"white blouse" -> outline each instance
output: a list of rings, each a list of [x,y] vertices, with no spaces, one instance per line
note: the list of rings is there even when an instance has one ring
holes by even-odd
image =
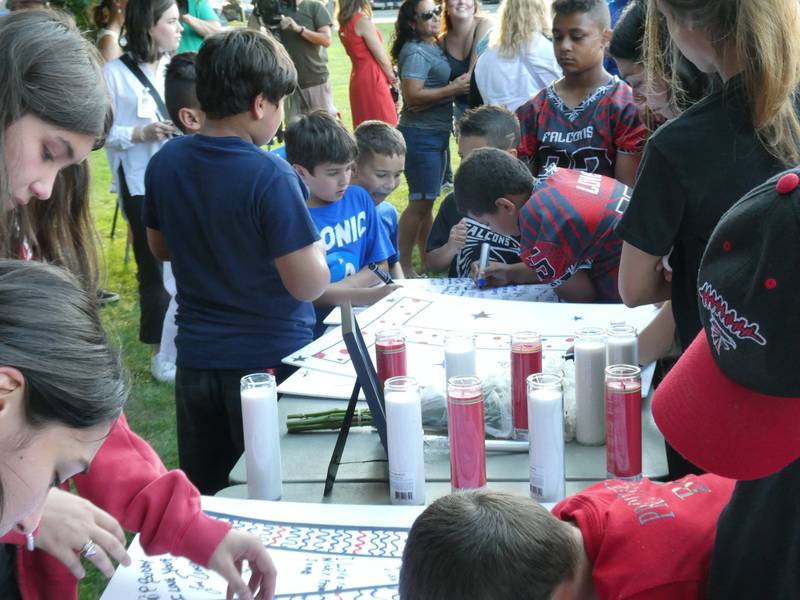
[[[147,90],[119,58],[105,64],[104,73],[113,106],[114,121],[106,140],[105,146],[114,184],[117,190],[117,171],[121,164],[129,191],[132,196],[144,195],[144,175],[149,160],[164,144],[166,140],[134,143],[130,140],[135,127],[143,127],[155,122],[169,119],[169,115],[158,116],[156,104]],[[140,68],[150,80],[163,99],[164,94],[165,71],[170,59],[169,55],[164,55],[157,64],[156,73],[152,74],[146,65],[140,64]]]
[[[485,104],[501,105],[513,111],[532,98],[540,91],[554,81],[563,75],[555,57],[552,41],[537,32],[526,48],[513,57],[500,56],[497,46],[490,47],[481,55],[476,64],[475,75],[477,85]]]

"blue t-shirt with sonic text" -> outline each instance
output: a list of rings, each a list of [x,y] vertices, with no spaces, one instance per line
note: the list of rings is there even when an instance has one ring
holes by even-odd
[[[144,220],[147,227],[161,231],[170,252],[177,288],[177,365],[182,368],[207,369],[261,369],[280,365],[282,359],[311,341],[315,313],[311,303],[298,301],[290,295],[280,279],[274,260],[314,243],[319,237],[306,205],[307,190],[289,163],[237,137],[210,137],[198,134],[170,140],[151,158],[145,176]]]
[[[368,192],[360,186],[350,185],[340,200],[309,209],[312,218],[325,245],[332,284],[354,274],[369,264],[387,260],[394,252],[391,242],[376,211],[374,203]]]
[[[308,209],[326,247],[328,263],[332,284],[356,273],[367,265],[387,260],[394,252],[390,239],[376,210],[372,198],[364,188],[356,185],[350,185],[340,200]],[[317,322],[314,333],[316,338],[326,330],[322,321],[330,311],[331,307],[317,307]]]

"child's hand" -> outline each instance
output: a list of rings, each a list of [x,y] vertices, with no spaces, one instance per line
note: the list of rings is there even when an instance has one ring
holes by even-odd
[[[501,287],[509,284],[508,273],[509,265],[490,261],[487,265],[483,272],[484,288],[495,287]],[[470,270],[470,277],[477,283],[480,274],[478,261],[474,261],[471,265]]]
[[[451,228],[447,244],[456,252],[463,248],[466,243],[467,237],[467,227],[466,220],[462,218],[458,223]]]
[[[449,85],[451,89],[454,96],[460,96],[469,93],[470,89],[470,75],[465,73],[461,75],[452,81]]]
[[[226,598],[230,600],[235,593],[241,600],[271,600],[274,594],[277,571],[270,557],[260,539],[254,535],[232,529],[227,534],[222,540],[209,561],[209,567],[224,577],[228,583],[228,590]],[[251,572],[249,583],[245,584],[241,576],[241,566],[246,559]]]
[[[401,287],[393,283],[388,285],[381,285],[370,287],[366,299],[368,305],[371,305],[398,289]]]

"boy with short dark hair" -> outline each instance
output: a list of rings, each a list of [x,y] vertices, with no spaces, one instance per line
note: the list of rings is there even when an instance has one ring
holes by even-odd
[[[196,92],[196,52],[185,52],[173,56],[166,69],[164,93],[164,101],[173,124],[184,134],[190,134],[197,133],[205,123],[205,114],[201,108]]]
[[[556,57],[563,71],[563,77],[547,87],[517,110],[522,132],[519,157],[527,163],[536,177],[549,167],[575,169],[614,178],[633,187],[646,136],[646,130],[634,100],[630,86],[605,70],[603,63],[605,50],[611,38],[611,17],[605,0],[556,0],[553,4],[553,40]]]
[[[363,187],[371,196],[376,206],[376,210],[394,248],[394,253],[388,259],[390,273],[394,279],[401,279],[405,276],[399,264],[398,241],[398,211],[386,198],[400,185],[404,169],[406,150],[405,140],[397,129],[382,121],[370,120],[362,122],[355,130],[354,134],[358,147],[358,155],[353,168],[351,184]]]
[[[318,229],[327,252],[327,261],[330,271],[330,285],[315,302],[317,317],[316,335],[321,335],[325,329],[322,321],[332,308],[345,301],[349,301],[356,305],[369,305],[382,298],[395,289],[395,285],[375,285],[381,282],[368,267],[374,263],[384,269],[388,268],[387,260],[395,251],[376,212],[372,198],[362,187],[349,185],[353,161],[357,154],[357,145],[353,135],[326,111],[318,110],[302,117],[287,128],[285,136],[287,160],[309,188],[307,203],[312,218]]]
[[[706,597],[710,562],[717,520],[733,489],[734,481],[713,475],[689,476],[677,481],[660,484],[645,480],[634,482],[610,480],[598,483],[554,506],[552,513],[530,498],[485,489],[455,493],[436,500],[416,520],[409,533],[403,555],[399,586],[400,600],[524,599],[529,600],[590,600],[594,598],[626,600],[651,600],[700,599]]]
[[[555,169],[535,180],[523,163],[507,153],[491,148],[474,150],[462,163],[455,177],[455,195],[459,210],[499,232],[508,235],[520,235],[521,259],[538,282],[550,284],[559,297],[569,302],[620,302],[617,281],[622,241],[614,230],[631,196],[629,188],[616,180],[585,172],[565,169]],[[492,285],[515,283],[513,266],[496,265],[500,268],[484,270],[484,278]]]
[[[472,264],[479,260],[482,242],[490,243],[490,261],[499,264],[519,264],[519,238],[501,234],[468,217],[457,209],[454,193],[450,193],[443,201],[439,208],[426,244],[426,268],[438,273],[447,269],[449,277],[469,277]],[[515,156],[520,137],[519,124],[515,115],[504,107],[487,105],[465,112],[458,125],[458,150],[462,160],[474,149],[485,147],[497,148]]]
[[[231,30],[209,37],[198,54],[196,93],[207,120],[198,133],[170,140],[150,161],[145,177],[146,191],[144,214],[150,248],[158,258],[171,260],[178,290],[176,403],[179,464],[203,494],[213,494],[228,485],[228,473],[244,451],[240,391],[240,377],[255,371],[274,370],[279,381],[289,373],[281,359],[313,340],[314,311],[311,302],[325,290],[329,276],[319,235],[305,205],[305,189],[297,175],[286,162],[258,148],[273,136],[281,121],[281,99],[293,91],[296,83],[295,69],[284,48],[271,37],[251,30]]]

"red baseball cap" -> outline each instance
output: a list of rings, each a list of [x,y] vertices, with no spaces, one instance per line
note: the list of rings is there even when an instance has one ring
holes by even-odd
[[[654,419],[667,441],[685,458],[707,471],[735,479],[757,479],[777,472],[800,457],[800,169],[794,169],[773,178],[748,193],[723,216],[709,240],[698,274],[699,308],[704,328],[656,390],[652,408]]]

